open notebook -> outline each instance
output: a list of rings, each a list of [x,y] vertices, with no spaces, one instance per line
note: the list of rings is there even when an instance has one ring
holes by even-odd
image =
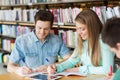
[[[29,77],[35,76],[40,74],[43,75],[41,74],[46,75],[47,75],[47,72],[35,72],[30,74],[25,74],[22,76]]]
[[[63,72],[54,74],[56,76],[67,76],[71,75],[82,76],[87,76],[87,74],[85,73],[73,72]]]

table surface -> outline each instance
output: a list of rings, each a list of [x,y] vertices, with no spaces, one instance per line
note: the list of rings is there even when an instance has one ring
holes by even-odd
[[[75,76],[65,76],[67,77],[64,76],[58,80],[103,80],[104,75],[100,74],[102,75],[88,75],[87,77]],[[1,74],[0,76],[0,80],[32,80],[26,77],[23,77],[19,76],[16,74],[10,73],[6,73],[8,74]]]

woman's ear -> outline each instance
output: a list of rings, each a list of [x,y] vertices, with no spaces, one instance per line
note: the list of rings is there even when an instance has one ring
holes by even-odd
[[[120,51],[120,43],[117,43],[117,47]]]

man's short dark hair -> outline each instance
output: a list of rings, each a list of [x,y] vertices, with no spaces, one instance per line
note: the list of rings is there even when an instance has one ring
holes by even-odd
[[[38,20],[45,21],[50,21],[51,23],[51,27],[53,25],[54,17],[54,16],[50,11],[44,10],[40,10],[35,14],[34,18],[35,22],[35,25]]]
[[[102,32],[102,36],[103,42],[107,43],[107,44],[111,47],[117,48],[116,44],[120,42],[120,18],[117,18],[113,17],[115,18],[108,19],[103,28]]]

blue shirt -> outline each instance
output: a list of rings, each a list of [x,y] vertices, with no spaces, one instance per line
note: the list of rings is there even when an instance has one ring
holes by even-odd
[[[35,31],[28,33],[17,38],[13,49],[10,56],[10,61],[14,62],[12,63],[20,64],[22,61],[23,59],[29,68],[34,68],[38,67],[42,65],[47,65],[48,63],[46,60],[46,57],[49,61],[49,64],[52,63],[54,63],[56,60],[58,55],[61,55],[59,56],[63,57],[69,53],[69,49],[66,46],[58,36],[53,34],[49,34],[46,38],[45,42],[43,43],[38,39],[34,32]]]

